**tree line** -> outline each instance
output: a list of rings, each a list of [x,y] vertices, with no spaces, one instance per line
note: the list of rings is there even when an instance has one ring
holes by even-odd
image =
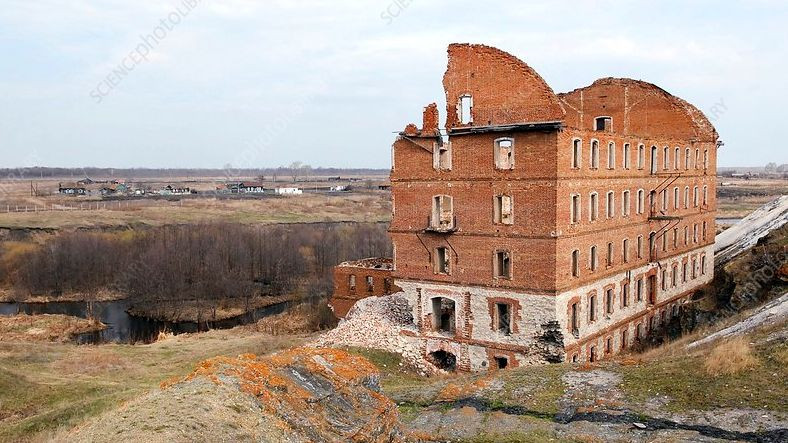
[[[332,267],[342,261],[372,256],[391,256],[391,245],[384,224],[352,224],[323,223],[296,225],[252,226],[232,224],[214,224],[161,227],[115,233],[78,231],[58,234],[37,247],[14,254],[13,259],[0,260],[0,282],[20,294],[46,295],[55,298],[64,294],[77,293],[89,294],[104,290],[119,291],[134,303],[174,302],[179,300],[215,301],[271,295],[286,295],[298,292],[310,297],[325,297],[332,289]]]

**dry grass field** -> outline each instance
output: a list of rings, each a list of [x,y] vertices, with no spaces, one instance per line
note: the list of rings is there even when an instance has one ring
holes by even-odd
[[[788,180],[780,179],[748,179],[721,177],[718,181],[717,193],[718,197],[718,218],[741,218],[779,196],[788,194]]]

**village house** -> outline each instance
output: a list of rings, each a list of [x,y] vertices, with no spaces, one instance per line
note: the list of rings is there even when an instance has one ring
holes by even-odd
[[[236,194],[253,193],[264,193],[265,189],[262,183],[256,182],[239,182],[237,183],[230,183],[226,185],[226,187],[230,193]]]
[[[68,183],[64,184],[59,182],[58,189],[59,194],[70,196],[83,196],[88,194],[88,190],[86,186],[82,184],[76,183]]]
[[[184,195],[188,195],[192,193],[191,189],[188,187],[182,187],[170,185],[165,186],[167,187],[162,188],[159,192],[160,195],[171,196]]]
[[[275,189],[275,193],[278,195],[302,195],[304,191],[299,188],[295,187],[280,187]]]
[[[394,246],[393,279],[411,306],[415,325],[408,335],[417,340],[424,356],[442,368],[472,371],[557,361],[592,362],[621,352],[659,329],[675,315],[698,288],[712,280],[716,201],[716,158],[720,142],[715,128],[696,107],[650,83],[622,78],[604,78],[570,92],[556,94],[532,68],[508,53],[484,45],[452,44],[443,81],[447,99],[445,132],[439,128],[437,105],[425,108],[422,128],[410,123],[392,145],[392,220],[389,232]]]

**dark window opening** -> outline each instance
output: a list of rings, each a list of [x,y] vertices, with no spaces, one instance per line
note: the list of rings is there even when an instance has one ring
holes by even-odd
[[[449,262],[449,253],[448,248],[444,247],[440,247],[436,249],[435,260],[435,273],[442,274],[449,274],[450,269]]]
[[[453,300],[446,298],[438,297],[432,299],[432,305],[434,324],[434,330],[437,332],[441,332],[453,334],[455,331],[455,304]]]
[[[578,303],[573,303],[571,306],[571,332],[575,337],[579,337],[579,310]]]
[[[612,117],[597,117],[595,120],[595,131],[606,131],[608,132],[612,130]]]
[[[441,350],[435,351],[429,354],[428,359],[431,363],[440,369],[452,372],[456,370],[456,356],[452,353]]]
[[[392,289],[392,279],[390,278],[385,278],[384,281],[384,292],[387,294],[391,293]]]
[[[508,358],[504,357],[494,357],[495,362],[498,369],[503,369],[507,368],[509,361],[508,363]]]
[[[510,315],[511,308],[509,304],[503,303],[496,303],[495,307],[497,320],[497,331],[507,335],[511,334],[511,313]]]
[[[495,258],[495,276],[499,278],[511,278],[511,260],[510,255],[508,251],[497,251]]]
[[[612,338],[607,338],[605,342],[605,353],[607,354],[611,354],[612,352]]]
[[[596,297],[597,296],[593,295],[589,298],[589,321],[593,322],[594,321],[596,320]]]
[[[590,348],[589,355],[589,362],[593,363],[594,362],[597,360],[596,349],[595,345]]]
[[[366,277],[367,291],[369,292],[373,292],[374,290],[374,281],[372,276],[368,276]]]

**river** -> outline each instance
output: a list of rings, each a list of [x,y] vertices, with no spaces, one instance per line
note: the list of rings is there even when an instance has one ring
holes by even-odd
[[[174,322],[157,320],[131,315],[127,312],[128,302],[124,300],[104,302],[59,302],[37,303],[0,303],[0,315],[14,315],[21,313],[30,315],[39,314],[59,314],[85,318],[96,318],[107,326],[106,330],[81,334],[75,337],[75,341],[80,344],[94,344],[111,342],[118,343],[150,343],[156,340],[160,332],[167,332],[175,334],[201,332],[213,329],[226,329],[241,325],[253,323],[264,317],[284,312],[291,303],[285,302],[270,306],[256,309],[240,316],[213,322]]]

